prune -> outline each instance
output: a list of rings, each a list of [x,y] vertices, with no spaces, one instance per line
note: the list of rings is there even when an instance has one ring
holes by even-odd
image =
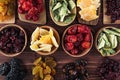
[[[86,62],[87,65],[87,62],[81,59],[79,60],[77,60],[77,61],[73,63],[69,63],[67,64],[63,67],[63,71],[65,75],[65,80],[87,80],[84,78],[88,78],[88,73],[86,69],[85,70],[85,65],[84,67],[83,64],[84,61],[84,66]],[[78,61],[79,61],[79,62],[78,63]],[[78,69],[78,67],[79,67],[79,68]]]
[[[25,35],[23,31],[18,28],[12,27],[11,25],[11,27],[3,29],[0,33],[1,34],[0,39],[0,48],[3,52],[8,53],[16,53],[21,51],[25,43]],[[15,46],[16,45],[18,46]]]
[[[7,75],[10,70],[10,65],[6,62],[0,65],[0,74],[3,75]]]
[[[98,69],[99,73],[98,73],[103,79],[108,80],[116,80],[117,78],[120,74],[120,65],[117,61],[107,58],[105,58],[103,62]]]

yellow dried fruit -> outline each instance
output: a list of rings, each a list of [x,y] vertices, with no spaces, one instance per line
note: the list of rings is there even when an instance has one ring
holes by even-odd
[[[57,64],[56,61],[50,60],[49,59],[46,63],[46,65],[50,66],[51,68],[55,68]]]
[[[33,64],[35,65],[39,65],[40,63],[41,61],[42,63],[42,58],[40,56],[39,58],[35,60]]]
[[[45,62],[49,61],[50,60],[54,60],[54,58],[52,57],[45,57]]]
[[[53,80],[55,79],[51,76],[54,76],[56,74],[56,70],[52,67],[50,67],[50,66],[45,63],[47,62],[42,61],[42,57],[38,58],[37,60],[35,60],[33,64],[35,65],[35,66],[32,71],[32,73],[34,76],[33,80]],[[53,62],[54,60],[54,58],[50,57],[46,57],[44,60],[48,62],[51,62],[49,61]],[[53,64],[53,66],[54,66],[54,65]]]
[[[40,28],[40,36],[47,35],[49,34],[48,30]]]
[[[32,40],[31,38],[31,44],[32,44],[37,40],[39,39],[40,35],[40,28],[38,26],[32,34],[32,38],[31,36]]]
[[[54,75],[56,74],[56,70],[52,68],[51,71],[51,75],[55,76]]]
[[[86,8],[85,8],[80,11],[79,14],[80,14],[82,19],[86,21],[96,20],[94,19],[98,18],[95,6],[91,6]]]
[[[44,79],[45,80],[51,80],[52,76],[51,78],[51,75],[46,75]]]
[[[39,70],[42,68],[39,66],[35,66],[32,71],[32,74],[35,75],[39,73]]]

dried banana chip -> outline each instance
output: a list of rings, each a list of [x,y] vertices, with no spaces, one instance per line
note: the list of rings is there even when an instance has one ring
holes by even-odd
[[[44,79],[45,80],[51,80],[52,76],[50,75],[46,75]]]

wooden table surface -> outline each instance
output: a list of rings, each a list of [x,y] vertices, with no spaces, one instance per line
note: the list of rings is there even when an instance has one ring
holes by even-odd
[[[37,26],[41,26],[43,25],[28,24],[30,23],[21,22],[18,18],[16,13],[16,20],[15,24],[17,24],[24,28],[26,30],[28,37],[28,43],[26,48],[22,54],[16,57],[19,58],[23,61],[26,66],[28,70],[28,73],[25,79],[23,80],[32,80],[32,76],[31,71],[33,65],[32,64],[35,59],[41,56],[41,55],[38,54],[30,50],[29,45],[30,47],[30,37],[32,33],[35,29]],[[89,80],[101,80],[99,76],[96,73],[96,69],[98,65],[99,67],[99,63],[100,64],[103,57],[101,56],[99,52],[98,53],[93,43],[93,46],[89,53],[86,55],[82,57],[81,58],[87,60],[88,62],[87,68],[88,70],[89,76]],[[56,60],[58,64],[57,67],[57,73],[55,77],[55,80],[64,80],[64,75],[62,73],[62,66],[67,63],[74,61],[75,60],[80,58],[78,58],[74,58],[66,54],[63,50],[61,44],[60,45],[60,46],[58,50],[52,55],[51,56],[55,57]],[[59,33],[60,37],[61,38],[64,31],[64,30],[68,27],[70,26],[63,27],[57,26],[52,20],[49,13],[49,0],[46,0],[46,2],[47,22],[45,25],[51,26],[56,29]],[[110,24],[104,25],[103,22],[103,11],[102,4],[101,5],[101,12],[99,21],[97,25],[95,26],[90,26],[92,30],[94,38],[94,42],[95,40],[95,36],[98,30],[103,27],[106,26],[111,26],[109,25],[113,26],[118,27],[120,26],[120,24]],[[4,62],[9,60],[11,58],[6,57],[2,55],[0,55],[0,64]],[[117,55],[109,58],[111,58],[114,59],[118,61],[120,61],[120,54]],[[70,25],[74,24],[78,24],[77,17],[74,22]],[[0,80],[4,80],[4,77],[0,76]],[[102,2],[103,0],[100,2],[103,3]],[[118,80],[120,80],[119,78]]]

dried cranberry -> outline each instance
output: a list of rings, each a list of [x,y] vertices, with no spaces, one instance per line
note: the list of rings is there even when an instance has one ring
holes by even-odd
[[[83,41],[83,37],[82,33],[80,33],[76,35],[77,37],[77,41],[79,42]]]
[[[68,51],[73,49],[74,48],[74,44],[72,43],[66,43],[65,46],[66,50],[68,50]]]
[[[67,37],[66,35],[67,41],[68,42],[76,43],[75,42],[77,41],[77,37],[74,35],[68,35]]]
[[[78,49],[73,49],[69,52],[73,55],[77,55],[78,53]]]
[[[91,39],[91,35],[90,34],[86,34],[84,40],[84,41],[88,41],[88,43]]]
[[[26,11],[30,10],[33,6],[33,4],[31,2],[27,1],[25,1],[22,6],[22,9]]]
[[[73,35],[77,33],[77,26],[73,26],[68,29],[68,34],[69,34]]]
[[[33,21],[35,21],[39,20],[39,17],[37,16],[33,16],[32,20],[33,18]]]

